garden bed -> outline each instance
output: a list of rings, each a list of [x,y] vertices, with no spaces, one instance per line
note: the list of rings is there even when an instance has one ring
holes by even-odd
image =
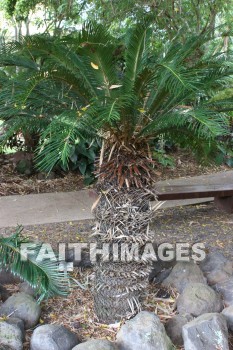
[[[16,170],[13,156],[0,154],[0,196],[17,195],[17,194],[22,195],[34,193],[63,192],[76,191],[84,188],[83,177],[77,172],[62,173],[58,174],[53,174],[52,179],[47,178],[39,173],[30,176],[18,174]],[[208,166],[199,164],[192,156],[189,152],[180,151],[173,154],[175,167],[164,167],[159,163],[156,171],[157,181],[181,177],[189,177],[214,173],[230,169],[226,165],[218,166],[213,164]]]
[[[233,243],[232,238],[233,220],[233,216],[218,210],[210,203],[200,205],[174,208],[158,211],[154,221],[151,226],[157,243],[168,242],[172,243],[179,242],[187,242],[189,243],[200,242],[205,244],[207,251],[211,251],[215,249],[220,249],[231,261],[233,257]],[[57,298],[51,299],[42,303],[41,324],[48,323],[62,324],[78,335],[81,340],[85,340],[91,338],[97,338],[114,339],[117,331],[118,327],[107,326],[99,323],[95,315],[90,289],[84,290],[77,286],[67,299]],[[32,239],[38,239],[44,242],[49,243],[55,248],[58,242],[82,242],[87,241],[93,224],[92,219],[87,221],[71,222],[30,226],[25,226],[24,233]],[[143,309],[158,313],[162,322],[164,322],[174,315],[175,311],[173,309],[175,302],[173,297],[163,301],[156,299],[156,294],[159,288],[152,283],[147,291],[147,296]],[[72,276],[82,284],[90,287],[93,274],[93,269],[82,269],[76,268]],[[27,331],[27,335],[25,345],[25,350],[28,349],[31,331]],[[12,228],[8,229],[0,229],[0,233],[5,233],[10,234],[15,229]],[[15,285],[10,287],[11,292],[15,292],[19,288]]]

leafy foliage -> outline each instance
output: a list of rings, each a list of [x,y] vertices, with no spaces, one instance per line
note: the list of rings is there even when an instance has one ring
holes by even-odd
[[[64,167],[68,167],[76,144],[96,137],[104,140],[101,158],[103,168],[100,177],[110,180],[117,179],[118,184],[142,186],[135,178],[142,176],[149,181],[151,168],[149,145],[152,140],[163,134],[201,153],[209,151],[219,135],[227,135],[229,131],[228,115],[224,111],[233,109],[232,102],[229,98],[211,99],[216,92],[228,87],[232,78],[232,64],[222,52],[215,49],[205,55],[205,49],[210,42],[209,33],[191,37],[181,44],[179,39],[173,40],[160,51],[153,50],[152,44],[154,37],[150,21],[145,21],[130,28],[122,39],[117,39],[111,36],[108,30],[101,25],[93,23],[86,24],[79,33],[60,38],[56,37],[38,35],[24,38],[23,42],[9,45],[1,56],[0,65],[13,64],[22,67],[22,71],[4,86],[0,95],[0,102],[6,101],[0,108],[0,116],[6,119],[13,115],[25,116],[25,121],[33,117],[38,121],[45,120],[49,121],[48,126],[42,134],[37,157],[38,166],[44,170],[49,170],[61,161]],[[12,82],[15,89],[12,94]]]
[[[11,272],[28,282],[33,287],[40,296],[39,301],[46,297],[50,297],[56,295],[65,296],[68,294],[69,286],[69,279],[67,275],[58,271],[58,263],[50,260],[42,261],[37,260],[37,257],[43,244],[31,242],[22,235],[22,228],[18,227],[16,233],[9,237],[0,238],[0,268],[4,267],[11,270]],[[21,249],[23,244],[28,244],[28,248],[29,253],[25,259],[22,259]]]
[[[130,0],[118,1],[88,0],[86,3],[86,11],[89,18],[93,18],[106,25],[110,25],[113,32],[119,31],[124,32],[126,27],[133,23],[143,20],[149,13],[153,18],[153,26],[157,33],[157,44],[168,38],[172,40],[179,31],[180,38],[185,38],[189,34],[199,34],[205,31],[209,31],[213,34],[218,23],[226,23],[228,27],[232,29],[232,0],[207,0],[204,2],[197,0],[177,0],[167,1],[145,0]]]
[[[96,139],[93,140],[88,142],[78,140],[77,144],[73,146],[73,152],[71,152],[68,165],[71,170],[75,170],[78,169],[80,173],[84,176],[84,183],[85,185],[89,185],[94,182],[94,166],[95,160],[100,151],[101,145],[101,144],[100,140]],[[63,164],[61,164],[61,167],[63,167]]]

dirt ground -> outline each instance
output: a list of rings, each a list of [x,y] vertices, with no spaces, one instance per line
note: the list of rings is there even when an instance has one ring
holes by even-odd
[[[157,243],[167,242],[172,243],[182,242],[183,243],[204,243],[207,250],[221,249],[229,259],[233,259],[233,242],[232,238],[233,224],[233,214],[229,214],[220,211],[214,207],[212,203],[193,206],[179,207],[157,211],[151,227],[154,234],[154,241]],[[91,293],[91,283],[93,276],[93,270],[76,268],[72,276],[88,289],[84,290],[77,285],[72,292],[67,298],[55,298],[42,302],[42,313],[40,323],[56,323],[64,325],[77,334],[81,340],[86,340],[90,338],[105,338],[114,340],[117,331],[120,325],[114,326],[100,324],[95,314]],[[88,236],[92,231],[93,221],[89,221],[58,223],[33,226],[25,226],[24,233],[32,239],[37,239],[44,242],[49,243],[55,248],[58,242],[84,242],[88,241]],[[162,322],[164,322],[174,315],[175,295],[166,300],[161,300],[157,299],[156,294],[158,290],[156,286],[152,284],[148,287],[147,295],[142,309],[153,311],[158,314]],[[25,350],[29,348],[29,342],[31,331],[28,331],[25,343]],[[9,234],[15,230],[14,229],[1,229],[0,233]],[[12,292],[16,291],[19,286],[10,286]]]
[[[78,172],[71,172],[67,174],[55,174],[55,178],[51,179],[40,179],[40,175],[36,174],[30,176],[24,175],[20,175],[16,172],[13,158],[9,155],[0,154],[0,196],[4,196],[17,194],[21,195],[33,193],[63,192],[76,191],[84,188],[83,178]],[[180,177],[188,177],[213,173],[230,169],[226,166],[221,166],[211,165],[207,166],[199,164],[197,162],[189,152],[180,151],[173,154],[175,165],[173,168],[169,167],[164,167],[158,164],[156,171],[157,175],[157,181]]]

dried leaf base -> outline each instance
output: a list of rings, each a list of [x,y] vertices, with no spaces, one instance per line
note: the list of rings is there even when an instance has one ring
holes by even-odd
[[[137,243],[140,251],[142,251],[145,244],[151,240],[148,226],[152,216],[152,212],[149,205],[151,194],[150,190],[138,189],[132,189],[128,190],[124,189],[117,190],[114,188],[100,192],[99,201],[94,211],[96,219],[96,226],[93,235],[98,243],[110,243],[111,247],[113,243],[126,243],[129,245]],[[135,314],[140,311],[142,298],[148,283],[148,276],[150,272],[150,263],[147,261],[134,261],[126,262],[122,261],[114,262],[113,255],[110,255],[110,262],[98,261],[95,267],[95,277],[93,293],[94,297],[96,313],[101,323],[112,323],[120,321],[123,318],[127,318]]]

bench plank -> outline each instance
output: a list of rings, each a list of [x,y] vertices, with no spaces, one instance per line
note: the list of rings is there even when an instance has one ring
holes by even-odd
[[[233,182],[232,184],[222,185],[221,184],[217,185],[176,185],[170,186],[168,185],[156,188],[157,194],[157,199],[160,201],[168,200],[189,199],[195,198],[216,197],[233,197]]]

